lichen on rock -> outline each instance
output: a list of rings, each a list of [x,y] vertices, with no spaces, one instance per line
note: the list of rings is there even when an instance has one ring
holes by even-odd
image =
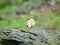
[[[1,32],[2,34],[0,34],[0,38],[2,36],[3,33],[6,36],[1,38],[2,40],[1,41],[2,42],[2,45],[60,45],[59,41],[60,42],[60,32],[55,30],[39,30],[39,29],[27,29],[27,30],[20,30],[20,29],[8,29],[8,30],[4,30]],[[10,32],[9,31],[10,31]],[[8,32],[9,32],[9,33]],[[7,34],[7,35],[6,35]]]

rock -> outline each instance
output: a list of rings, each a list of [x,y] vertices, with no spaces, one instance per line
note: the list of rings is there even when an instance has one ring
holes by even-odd
[[[17,10],[16,13],[17,15],[22,14],[27,14],[31,11],[31,7],[30,6],[28,7],[22,8]]]
[[[55,7],[56,3],[56,1],[54,0],[45,0],[45,2],[47,5],[47,6],[51,7]]]
[[[28,0],[22,0],[25,1],[30,1]]]
[[[8,34],[6,36],[2,38],[1,43],[2,41],[2,45],[60,45],[59,41],[60,43],[60,32],[55,30],[46,30],[32,29],[21,30],[19,29],[8,29],[8,30],[3,30],[1,35],[0,36],[1,38],[2,34],[5,34],[6,33]],[[12,31],[10,32],[9,31],[9,30]],[[8,33],[6,32],[8,32],[10,33]],[[5,32],[5,33],[4,33],[4,32]]]
[[[15,11],[17,12],[15,12],[17,15],[22,14],[27,14],[34,10],[38,10],[41,9],[42,6],[37,4],[33,4],[32,6],[27,6],[23,8],[21,8]]]

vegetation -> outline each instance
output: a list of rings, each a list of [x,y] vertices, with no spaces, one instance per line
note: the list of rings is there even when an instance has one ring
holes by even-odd
[[[27,14],[20,14],[20,15],[17,15],[15,13],[15,11],[21,9],[21,8],[25,8],[26,6],[32,6],[33,4],[39,4],[39,5],[42,5],[44,3],[44,0],[0,0],[0,30],[2,30],[2,29],[8,29],[8,28],[11,29],[11,28],[27,29],[27,27],[26,27],[26,23],[29,17],[32,16],[35,20],[36,21],[36,25],[35,28],[38,28],[38,29],[43,29],[43,30],[57,30],[60,31],[60,0],[56,0],[57,4],[56,7],[57,7],[57,10],[55,12],[51,12],[48,9],[47,10],[45,9],[45,11],[31,11],[30,13]],[[55,42],[54,42],[55,40],[53,42],[50,42],[51,44],[54,45]],[[58,41],[57,43],[59,43]],[[50,36],[50,35],[47,35]],[[47,33],[48,34],[48,33]],[[60,38],[59,38],[60,39]],[[54,42],[54,43],[53,43]]]
[[[36,25],[35,28],[40,28],[40,29],[60,30],[60,11],[59,8],[58,9],[55,13],[49,13],[48,11],[44,11],[44,12],[33,12],[33,14],[32,13],[29,13],[29,14],[21,14],[21,15],[17,15],[11,12],[15,12],[17,9],[27,6],[27,5],[30,5],[30,6],[35,3],[42,4],[44,2],[43,0],[37,0],[38,1],[34,0],[32,1],[32,0],[24,1],[24,0],[19,0],[17,1],[17,0],[10,0],[8,1],[8,0],[2,0],[0,1],[0,18],[3,18],[3,20],[0,20],[0,31],[1,29],[6,29],[6,28],[20,28],[20,29],[26,29],[27,27],[26,27],[26,22],[29,16],[32,16],[36,20]],[[57,5],[60,5],[58,1]],[[58,6],[58,7],[60,7]]]

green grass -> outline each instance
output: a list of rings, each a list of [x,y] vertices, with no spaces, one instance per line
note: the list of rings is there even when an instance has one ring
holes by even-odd
[[[25,29],[26,27],[26,19],[25,18],[21,18],[20,20],[20,18],[16,19],[9,17],[11,18],[9,18],[6,20],[0,21],[0,29],[11,28],[18,28]]]
[[[11,13],[14,12],[16,9],[24,7],[28,5],[30,5],[30,6],[37,1],[35,0],[35,2],[31,0],[27,2],[19,1],[21,3],[15,2],[18,4],[14,5],[8,5],[3,8],[0,8],[0,16],[4,16],[2,17],[7,18],[1,21],[0,22],[0,31],[1,29],[10,28],[15,28],[26,29],[27,27],[26,26],[26,22],[29,16],[33,16],[34,20],[35,18],[36,24],[35,28],[46,29],[48,28],[49,30],[51,28],[52,30],[56,29],[54,30],[60,30],[60,20],[59,22],[60,18],[60,12],[59,14],[60,10],[58,13],[58,11],[55,13],[49,13],[48,11],[42,12],[33,12],[35,13],[31,14],[32,13],[24,15],[23,14],[19,16],[17,16],[14,14]],[[5,14],[8,12],[10,14]],[[41,1],[41,3],[42,3],[42,2]]]
[[[41,13],[43,12],[34,12],[34,14],[29,14],[23,15],[23,14],[19,16],[15,15],[13,15],[13,14],[8,16],[8,15],[0,15],[5,17],[7,18],[1,21],[0,22],[0,31],[2,29],[11,28],[15,28],[26,29],[27,28],[26,25],[27,20],[29,16],[31,16],[35,19],[36,23],[35,29],[36,28],[45,29],[49,30],[47,29],[56,30],[60,30],[60,23],[59,19],[60,21],[60,16],[58,16],[54,13],[50,13],[52,14],[45,12]],[[5,9],[1,12],[4,14],[5,14],[4,11],[5,10],[7,10]],[[13,8],[10,7],[12,12]],[[6,8],[8,9],[10,8]]]

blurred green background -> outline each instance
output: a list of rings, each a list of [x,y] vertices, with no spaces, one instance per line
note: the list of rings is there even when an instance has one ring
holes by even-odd
[[[60,5],[59,7],[60,3],[60,0],[57,0],[58,10],[55,10],[57,11],[53,13],[49,13],[47,10],[42,12],[33,12],[33,14],[31,13],[27,14],[23,14],[19,15],[14,14],[14,11],[20,8],[25,7],[28,5],[30,6],[34,4],[34,3],[41,4],[45,1],[43,0],[26,0],[28,1],[24,0],[0,0],[0,19],[3,19],[1,20],[0,21],[0,30],[10,28],[14,28],[27,29],[26,24],[28,17],[31,16],[35,19],[36,23],[35,29],[36,28],[42,29],[53,30],[60,30]]]

